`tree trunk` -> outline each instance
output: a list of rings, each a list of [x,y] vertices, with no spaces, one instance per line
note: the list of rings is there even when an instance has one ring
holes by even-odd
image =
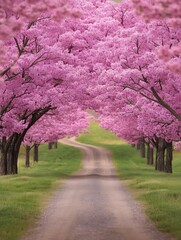
[[[131,144],[132,147],[135,148],[135,144]]]
[[[165,147],[166,147],[165,143],[166,143],[164,139],[159,138],[158,143],[156,157],[156,161],[155,170],[162,171],[164,171],[164,161]]]
[[[52,142],[49,142],[48,145],[48,149],[51,150],[52,148]]]
[[[21,132],[23,133],[12,133],[12,135],[7,139],[4,137],[2,137],[2,139],[0,142],[0,150],[1,154],[0,159],[0,175],[14,174],[18,173],[18,156],[21,144],[23,140],[25,135],[30,128],[45,114],[49,111],[53,109],[55,109],[49,105],[42,109],[38,109],[33,112],[29,121],[27,128],[26,128]],[[27,120],[26,118],[25,116],[25,120]]]
[[[20,134],[16,133],[14,133],[9,139],[5,139],[5,137],[1,142],[1,151],[0,170],[0,175],[1,175],[17,174],[18,172],[18,164],[17,166],[18,160],[18,155],[21,143],[21,141],[19,141]]]
[[[165,172],[170,173],[172,173],[172,167],[173,153],[172,142],[168,143],[167,141],[166,150],[166,159],[165,168]]]
[[[8,150],[7,155],[7,174],[13,174],[14,172],[14,170],[16,174],[17,170],[17,169],[15,171],[14,167],[14,162],[15,162],[13,153],[14,151],[14,146],[13,146],[14,144],[12,143]]]
[[[5,149],[1,149],[1,153],[0,164],[0,175],[6,175],[7,173],[7,155],[6,151],[3,150]]]
[[[158,168],[158,160],[157,162],[158,158],[158,145],[156,148],[156,152],[155,165],[155,169],[157,172]]]
[[[3,137],[0,144],[0,153],[1,151],[0,158],[0,175],[6,175],[7,173],[7,159],[6,144],[6,139],[7,138]]]
[[[154,149],[150,147],[149,143],[147,149],[147,164],[149,165],[153,165],[154,163]]]
[[[136,146],[137,150],[140,150],[140,143],[137,143]]]
[[[58,142],[56,142],[58,141],[54,142],[54,148],[57,149],[58,147]]]
[[[140,143],[140,153],[142,158],[145,158],[145,146],[144,139],[142,139]]]
[[[8,165],[7,170],[8,168],[7,174],[17,174],[18,172],[18,157],[21,144],[22,141],[19,141],[19,140],[21,137],[21,135],[17,133],[14,133],[14,135],[12,139],[12,142],[11,140],[8,148],[7,157],[7,167]]]
[[[37,144],[35,144],[34,147],[34,161],[37,162],[38,162],[39,158],[38,160],[38,149],[39,145]]]
[[[2,152],[1,151],[0,165],[0,175],[7,175],[7,157],[6,153]]]
[[[25,161],[25,165],[27,168],[30,167],[30,148],[31,150],[30,146],[26,145],[25,148],[26,146],[26,154]]]

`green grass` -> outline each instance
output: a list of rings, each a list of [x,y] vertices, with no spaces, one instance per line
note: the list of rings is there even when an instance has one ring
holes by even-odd
[[[114,134],[99,127],[99,124],[96,122],[92,122],[91,120],[91,123],[88,129],[89,133],[88,134],[84,134],[77,138],[78,141],[90,144],[94,144],[99,146],[108,145],[115,145],[126,144],[125,142],[114,135]]]
[[[0,240],[17,240],[21,235],[25,233],[31,225],[31,228],[40,215],[42,208],[52,194],[53,190],[55,190],[64,179],[74,172],[80,169],[81,165],[80,161],[81,155],[79,150],[59,143],[57,149],[48,150],[47,144],[40,146],[39,155],[40,160],[38,164],[34,164],[28,170],[24,166],[24,161],[20,160],[19,174],[15,176],[1,176],[0,179]],[[23,159],[25,154],[23,147],[20,154],[20,158]]]
[[[173,170],[174,172],[172,175],[164,173],[156,172],[153,166],[146,166],[146,159],[141,159],[138,151],[119,139],[113,134],[109,132],[99,128],[98,123],[92,123],[89,128],[89,134],[83,135],[77,139],[79,141],[105,147],[111,151],[113,156],[114,162],[117,169],[118,174],[121,180],[126,184],[133,194],[134,197],[142,202],[146,212],[149,216],[155,223],[158,228],[162,231],[167,232],[177,238],[175,239],[181,240],[181,152],[177,151],[174,152]]]

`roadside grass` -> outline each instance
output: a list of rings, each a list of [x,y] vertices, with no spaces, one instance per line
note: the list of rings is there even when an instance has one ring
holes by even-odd
[[[169,233],[177,239],[181,240],[181,151],[174,151],[173,171],[175,172],[172,175],[155,171],[153,166],[148,166],[146,163],[146,159],[140,158],[139,151],[122,141],[113,134],[103,129],[99,128],[98,123],[92,122],[89,128],[89,133],[85,135],[81,135],[77,140],[84,143],[93,144],[98,146],[102,146],[110,150],[112,154],[119,178],[122,180],[131,191],[134,197],[140,201],[149,217],[161,231]]]
[[[112,133],[101,128],[99,126],[98,122],[90,121],[91,123],[89,127],[88,128],[89,133],[87,134],[83,134],[75,140],[77,140],[89,144],[96,144],[97,146],[110,145],[116,145],[125,144],[127,143],[120,139]]]
[[[78,149],[58,143],[58,148],[56,149],[48,150],[47,144],[39,147],[39,156],[40,160],[37,164],[32,163],[30,168],[26,169],[24,166],[24,160],[25,150],[23,146],[20,155],[19,174],[10,176],[1,176],[0,179],[0,240],[17,240],[30,228],[31,228],[39,217],[43,207],[53,192],[59,185],[65,179],[71,174],[81,168],[81,154]]]

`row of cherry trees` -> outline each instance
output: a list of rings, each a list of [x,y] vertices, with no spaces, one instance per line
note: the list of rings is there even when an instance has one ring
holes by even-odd
[[[1,43],[3,47],[0,72],[1,78],[1,84],[0,93],[1,97],[0,104],[0,136],[1,140],[0,147],[1,151],[0,164],[0,175],[18,173],[17,163],[19,150],[23,141],[29,145],[33,142],[36,144],[54,139],[59,139],[66,135],[71,136],[85,129],[88,125],[87,114],[83,112],[79,106],[77,99],[78,94],[74,86],[75,82],[73,82],[67,73],[76,71],[76,67],[67,56],[68,52],[64,54],[61,50],[59,36],[65,31],[60,22],[65,18],[71,17],[76,18],[79,14],[76,9],[70,8],[70,4],[63,0],[45,1],[16,0],[12,1],[0,1],[1,18]]]
[[[181,18],[173,12],[168,15],[164,6],[160,3],[167,2],[169,5],[169,12],[171,2],[176,8],[176,1],[150,1],[150,5],[145,5],[143,1],[138,2],[134,1],[138,12],[146,18],[147,22],[138,17],[127,1],[122,6],[122,21],[123,27],[122,31],[111,36],[109,40],[104,43],[111,46],[110,52],[114,54],[115,59],[102,75],[98,77],[103,91],[108,93],[107,99],[108,103],[103,106],[100,110],[102,115],[101,118],[102,125],[108,129],[112,129],[117,135],[122,137],[131,143],[140,142],[142,145],[144,141],[148,146],[148,164],[150,159],[154,159],[151,155],[150,148],[156,147],[156,158],[155,169],[161,171],[172,172],[172,141],[180,141],[180,123],[181,119],[180,110],[180,71],[181,67],[180,56],[180,44],[181,34],[179,20],[176,25],[175,17]],[[110,44],[113,39],[117,40],[119,48],[115,47]],[[113,79],[111,86],[107,84],[107,78]],[[109,98],[114,99],[114,105],[109,103]],[[165,157],[165,149],[166,151],[166,160]]]
[[[181,66],[180,51],[181,53],[180,7],[177,0],[151,0],[145,5],[145,1],[125,0],[119,3],[103,0],[82,0],[76,1],[50,0],[42,1],[24,0],[4,1],[0,0],[0,42],[2,46],[0,69],[1,83],[0,92],[1,96],[0,105],[0,131],[1,145],[0,174],[8,174],[17,173],[17,161],[20,146],[22,142],[29,145],[33,143],[39,144],[40,142],[53,141],[66,135],[74,135],[86,128],[88,115],[83,110],[90,108],[99,113],[102,126],[112,131],[130,143],[147,143],[149,150],[156,146],[157,152],[156,170],[172,172],[172,141],[180,141],[180,131],[181,111],[180,104]],[[164,157],[164,150],[167,149],[167,156],[165,162]]]
[[[156,1],[152,0],[145,6],[143,1],[137,2],[123,1],[119,4],[103,1],[100,2],[92,1],[94,6],[89,10],[90,16],[85,19],[78,20],[79,24],[74,26],[69,33],[69,38],[71,50],[79,57],[88,68],[89,81],[85,92],[92,97],[87,104],[101,115],[100,120],[102,126],[114,132],[119,136],[131,143],[142,142],[147,143],[150,154],[152,154],[151,148],[155,147],[157,151],[156,166],[156,170],[170,172],[172,172],[172,141],[180,141],[180,123],[181,119],[180,98],[181,81],[180,76],[181,63],[180,54],[180,41],[181,37],[180,22],[175,20],[180,19],[180,11],[175,13],[175,9],[180,9],[177,1]],[[138,13],[147,17],[146,21],[136,13],[134,6],[136,4]],[[144,9],[143,4],[150,13],[150,18]],[[79,52],[77,54],[77,48],[79,48]],[[165,149],[166,151],[166,160],[165,157]]]
[[[119,136],[123,136],[128,141],[133,143],[139,141],[142,145],[147,142],[148,148],[148,163],[153,163],[153,153],[150,148],[156,147],[156,158],[155,169],[161,171],[172,172],[172,141],[180,141],[180,109],[179,105],[180,93],[180,71],[181,67],[180,56],[180,24],[178,20],[181,16],[175,10],[177,5],[175,1],[150,1],[150,4],[145,5],[144,1],[133,1],[138,12],[146,18],[146,22],[136,17],[136,22],[122,33],[121,41],[125,43],[126,47],[119,48],[119,60],[115,60],[108,72],[104,73],[113,77],[115,83],[112,87],[116,93],[110,96],[117,100],[117,109],[114,105],[114,114],[117,118],[106,115],[107,119],[103,117],[104,115],[104,109],[101,119],[103,126],[116,132]],[[131,19],[135,18],[135,14],[130,7],[130,13],[133,14]],[[109,109],[106,105],[104,108],[108,114]],[[119,108],[120,115],[115,115]],[[124,127],[118,128],[117,123]],[[122,89],[117,95],[118,89]],[[166,159],[164,159],[166,151]],[[120,105],[122,108],[120,112]],[[129,10],[127,9],[127,15]],[[124,17],[126,23],[125,14]]]

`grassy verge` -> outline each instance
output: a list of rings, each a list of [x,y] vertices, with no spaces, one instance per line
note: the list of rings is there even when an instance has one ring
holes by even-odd
[[[143,204],[147,213],[151,219],[155,222],[156,226],[161,230],[169,233],[176,237],[176,239],[181,240],[181,161],[180,163],[181,156],[181,152],[174,152],[174,156],[173,167],[174,173],[171,175],[154,171],[154,167],[146,166],[146,160],[141,158],[138,151],[125,143],[109,132],[99,128],[97,123],[92,123],[89,129],[89,134],[83,135],[77,139],[82,142],[96,145],[105,147],[111,151],[113,155],[113,157],[117,170],[119,176],[132,191],[135,197],[140,200]]]
[[[48,150],[47,144],[40,146],[39,155],[40,160],[38,164],[32,165],[30,169],[25,169],[23,159],[25,154],[23,147],[20,155],[21,160],[20,161],[19,171],[20,173],[16,176],[1,176],[0,179],[0,240],[14,240],[19,239],[20,236],[25,233],[28,227],[32,226],[33,222],[39,217],[42,207],[42,206],[58,185],[64,179],[74,172],[81,168],[81,164],[80,163],[81,155],[79,150],[69,146],[63,145],[59,143],[58,149]]]

